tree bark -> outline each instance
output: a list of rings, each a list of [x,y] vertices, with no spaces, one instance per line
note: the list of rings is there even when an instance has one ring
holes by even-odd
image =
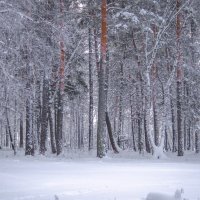
[[[24,141],[24,138],[23,133],[24,135],[23,130],[23,115],[21,112],[20,117],[20,145],[19,143],[20,148],[23,148],[24,143],[23,139]]]
[[[48,129],[48,116],[49,100],[49,82],[47,78],[46,80],[45,76],[43,82],[43,86],[42,103],[42,108],[41,125],[41,129],[40,146],[40,154],[44,155],[47,149],[46,146],[47,137]]]
[[[88,38],[89,44],[89,150],[92,150],[93,148],[93,77],[92,60],[92,40],[91,36],[92,36],[91,28],[89,28],[89,40]]]
[[[31,103],[29,98],[31,97],[28,97],[26,101],[26,142],[25,151],[25,155],[30,155],[34,156],[34,152],[33,137],[31,129]],[[29,86],[28,87],[29,89]]]
[[[55,154],[56,153],[55,138],[53,124],[52,112],[51,111],[50,105],[49,104],[48,111],[48,116],[49,124],[50,134],[51,148],[52,153]]]
[[[182,127],[182,107],[181,103],[182,85],[182,80],[183,76],[182,67],[181,49],[180,45],[181,27],[181,17],[180,13],[177,14],[176,23],[176,28],[177,46],[177,123],[178,141],[178,156],[183,156],[184,154],[184,137]],[[178,12],[181,6],[181,0],[177,0],[176,3],[176,7]]]
[[[106,121],[108,133],[112,148],[114,152],[115,153],[119,153],[119,151],[118,151],[116,143],[114,138],[113,135],[112,129],[109,117],[108,112],[105,113],[106,117]]]
[[[107,2],[106,0],[102,0],[101,15],[102,19],[101,20],[101,57],[99,73],[99,95],[98,100],[99,98],[98,105],[98,116],[97,135],[97,157],[101,158],[105,156],[105,112],[106,108],[105,95],[105,68],[106,64],[107,44]]]
[[[60,66],[58,74],[59,74],[59,87],[57,95],[57,105],[56,124],[56,135],[55,133],[56,147],[57,155],[61,154],[62,153],[63,143],[62,138],[63,138],[62,134],[63,128],[63,107],[64,89],[64,78],[65,60],[65,54],[63,37],[63,33],[61,33],[60,43]],[[62,14],[64,11],[64,4],[63,0],[60,0],[60,13]],[[63,31],[63,24],[61,20],[61,32]]]
[[[199,134],[199,130],[196,130],[195,133],[195,149],[196,153],[199,153],[200,151],[200,141]]]

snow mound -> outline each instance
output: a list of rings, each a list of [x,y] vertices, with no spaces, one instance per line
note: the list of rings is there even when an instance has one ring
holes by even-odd
[[[174,195],[170,195],[159,193],[149,193],[147,196],[146,200],[182,200],[182,197],[183,189],[179,190],[176,190],[175,194]]]

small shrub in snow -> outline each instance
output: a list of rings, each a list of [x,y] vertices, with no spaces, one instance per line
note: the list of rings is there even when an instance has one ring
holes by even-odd
[[[174,195],[170,195],[159,193],[149,193],[147,196],[146,200],[182,200],[182,197],[183,189],[179,190],[176,190],[175,194]]]

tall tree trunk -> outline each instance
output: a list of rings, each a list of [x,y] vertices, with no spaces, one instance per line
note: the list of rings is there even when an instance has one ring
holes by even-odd
[[[140,85],[142,81],[141,79],[141,75],[139,71],[137,74],[137,80],[138,80],[140,84],[136,86],[136,96],[137,100],[136,107],[137,111],[136,109],[136,122],[137,126],[138,140],[138,149],[141,154],[144,150],[144,137],[142,129],[143,129],[142,126],[142,106],[141,102],[143,101],[143,108],[144,106],[143,112],[145,109],[145,98],[144,94],[143,87],[144,86]]]
[[[92,35],[91,28],[89,28],[89,39],[88,37],[89,45],[89,150],[92,150],[93,148],[93,76],[92,59]]]
[[[3,143],[3,127],[2,120],[0,120],[0,149],[2,149],[4,144]]]
[[[40,146],[40,153],[44,155],[47,149],[46,146],[47,139],[48,127],[48,116],[49,100],[49,80],[44,77],[43,83],[43,87],[42,102],[42,108],[41,125],[41,129]]]
[[[8,125],[6,125],[5,128],[6,133],[5,144],[6,147],[9,147],[9,138]]]
[[[31,129],[31,102],[30,97],[27,97],[26,104],[26,140],[25,151],[25,155],[31,155],[33,156],[34,154],[34,150],[33,137]],[[28,88],[30,89],[30,87],[28,83],[27,84],[27,90]],[[28,91],[30,92],[30,90]]]
[[[188,130],[187,134],[188,132],[187,137],[187,150],[190,150],[191,148],[191,120],[189,120],[188,129]]]
[[[19,144],[20,148],[23,148],[24,143],[23,139],[24,141],[24,137],[23,133],[24,135],[23,130],[23,115],[21,112],[20,117],[20,139],[19,137],[20,141],[19,143],[21,144]]]
[[[62,145],[63,147],[62,136],[63,120],[63,98],[60,90],[59,88],[58,95],[58,103],[57,112],[55,117],[56,123],[56,135],[55,133],[56,147],[57,155],[61,154],[62,152]]]
[[[141,119],[139,114],[137,121],[138,135],[138,149],[141,154],[144,150],[144,144],[143,141],[144,143],[142,135],[141,123],[142,125]]]
[[[15,106],[14,121],[14,127],[13,134],[14,132],[13,138],[14,152],[14,154],[16,154],[17,144],[17,101],[15,98]]]
[[[40,146],[40,134],[41,136],[40,132],[41,134],[40,128],[41,130],[41,83],[38,79],[36,82],[36,107],[35,111],[36,125],[36,137],[38,145]]]
[[[100,65],[99,58],[98,53],[99,55],[98,50],[98,46],[97,35],[97,31],[98,30],[94,29],[94,42],[95,56],[96,65],[97,71],[97,75],[99,76]]]
[[[52,153],[55,154],[56,153],[55,138],[53,124],[53,120],[52,113],[50,105],[49,104],[48,110],[48,114],[49,126],[50,134],[51,148]]]
[[[120,89],[119,94],[120,92],[119,97],[119,110],[118,125],[118,144],[120,148],[121,146],[121,142],[120,140],[122,139],[120,139],[123,133],[122,130],[122,126],[123,122],[121,121],[123,121],[122,116],[123,108],[122,110],[123,98],[122,100],[123,92],[123,73],[124,75],[123,68],[123,63],[120,63]],[[123,58],[123,62],[125,58],[124,59],[125,55]]]
[[[108,112],[106,112],[106,121],[108,132],[109,137],[113,151],[116,153],[120,153],[119,152],[117,148],[117,145],[113,136],[112,128],[111,125],[109,117]]]
[[[146,112],[144,112],[144,128],[145,142],[146,151],[147,153],[151,153],[151,148],[148,136],[147,127]]]
[[[99,98],[98,107],[98,116],[97,135],[97,157],[101,158],[105,156],[105,112],[106,108],[105,95],[105,68],[106,64],[107,44],[107,0],[102,0],[101,15],[102,19],[101,20],[101,57],[99,73],[99,95],[98,100]]]
[[[131,130],[132,136],[133,146],[133,150],[136,151],[136,140],[135,136],[134,123],[134,117],[133,106],[132,99],[132,95],[130,95],[130,103],[131,117]]]
[[[142,120],[141,116],[142,112],[142,107],[141,105],[143,104],[144,110],[143,108],[144,115],[146,115],[146,111],[145,113],[146,107],[146,99],[144,93],[143,82],[141,72],[141,62],[138,54],[138,50],[135,39],[134,38],[134,32],[132,32],[132,42],[135,52],[135,58],[137,62],[137,72],[136,77],[137,81],[136,90],[136,119],[138,138],[138,148],[141,153],[144,149],[144,138],[145,140],[146,150],[149,151],[150,151],[150,143],[147,131],[146,122],[146,117],[144,117],[144,134],[143,136],[142,127]],[[141,99],[143,103],[142,104],[141,103]]]
[[[6,109],[6,113],[7,127],[8,133],[10,138],[10,142],[13,152],[14,150],[14,155],[16,155],[16,151],[13,138],[11,131],[11,129],[8,115],[7,111],[7,107]]]
[[[156,96],[156,84],[157,72],[157,68],[155,60],[154,61],[152,68],[152,98],[153,114],[154,131],[154,141],[156,146],[159,146],[159,136],[158,125],[157,114],[156,99],[157,99]],[[156,42],[157,33],[157,29],[156,25],[153,25],[154,41],[154,46]]]
[[[181,46],[180,42],[181,32],[181,16],[180,11],[177,15],[176,22],[176,26],[177,52],[177,123],[178,141],[178,156],[183,156],[184,154],[184,140],[183,142],[184,137],[182,127],[182,107],[181,102],[182,86],[182,82],[183,76],[182,65]],[[181,0],[176,0],[176,6],[178,12],[181,6]]]
[[[58,96],[57,94],[58,100],[57,104],[56,127],[57,127],[56,130],[55,138],[56,142],[57,155],[61,154],[62,150],[63,143],[62,139],[63,139],[62,135],[63,125],[63,107],[64,89],[64,77],[65,59],[65,54],[63,37],[63,33],[61,33],[60,46],[60,61],[59,76],[59,83]],[[60,0],[60,13],[62,14],[64,11],[64,4],[63,0]],[[63,25],[61,21],[61,31],[63,31]]]
[[[196,130],[195,133],[195,149],[196,153],[199,153],[200,151],[200,135],[199,130]]]

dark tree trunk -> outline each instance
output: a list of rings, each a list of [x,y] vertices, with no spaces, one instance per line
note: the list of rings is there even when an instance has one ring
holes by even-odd
[[[156,62],[155,59],[152,67],[152,88],[153,86],[152,93],[152,98],[153,104],[152,102],[153,108],[153,115],[154,131],[154,142],[156,146],[159,146],[159,136],[158,125],[157,108],[156,101],[157,99],[156,94],[157,96],[156,92],[157,88],[156,82],[157,74],[157,69]],[[154,46],[156,42],[157,32],[158,32],[157,27],[154,23],[152,28],[154,35]]]
[[[21,112],[20,117],[20,145],[19,143],[20,148],[23,148],[24,143],[23,139],[24,141],[24,138],[23,133],[24,135],[23,130],[23,115]]]
[[[180,11],[177,15],[176,22],[176,29],[177,47],[177,123],[178,141],[178,156],[183,156],[184,154],[184,137],[182,127],[182,107],[181,103],[182,85],[183,74],[182,65],[181,44],[180,45],[181,29],[181,16]],[[176,8],[178,12],[181,6],[181,0],[176,0]]]
[[[5,128],[6,134],[6,142],[5,143],[6,147],[9,147],[9,136],[8,127],[7,124]]]
[[[16,155],[16,151],[13,139],[10,126],[8,115],[6,110],[6,115],[7,125],[8,133],[10,138],[10,142],[13,152],[14,150],[14,155]]]
[[[61,154],[63,145],[62,140],[62,135],[63,119],[63,94],[62,96],[61,92],[59,88],[58,95],[58,99],[56,119],[56,130],[55,135],[56,145],[56,149],[57,155]]]
[[[116,145],[112,130],[112,128],[109,117],[108,112],[105,113],[106,117],[106,121],[108,133],[110,141],[112,148],[115,153],[119,153],[119,152]]]
[[[145,141],[146,151],[147,153],[151,153],[150,143],[149,140],[147,130],[147,124],[146,115],[146,111],[144,114],[144,129]]]
[[[188,130],[187,135],[187,150],[190,150],[191,148],[191,121],[189,120]]]
[[[121,121],[123,121],[122,116],[123,108],[122,110],[123,98],[122,100],[123,92],[123,73],[124,75],[123,68],[123,63],[119,64],[121,65],[120,68],[121,66],[120,71],[120,89],[119,94],[120,92],[119,99],[119,111],[118,126],[118,143],[119,147],[121,147],[120,138],[123,134],[122,130],[122,126],[123,122]]]
[[[176,143],[177,139],[176,140],[177,136],[175,126],[176,125],[175,121],[175,117],[174,104],[173,100],[171,98],[171,112],[172,126],[172,152],[176,152],[177,151],[177,147]]]
[[[100,65],[99,61],[98,52],[98,46],[97,35],[97,31],[98,30],[94,29],[94,42],[95,56],[96,65],[97,71],[97,75],[99,76]]]
[[[133,142],[133,150],[136,151],[136,144],[135,137],[134,122],[134,117],[133,108],[132,101],[132,97],[130,94],[130,102],[131,116],[131,130]]]
[[[185,116],[184,121],[184,150],[187,150],[187,119]]]
[[[30,155],[34,156],[34,150],[33,137],[31,129],[31,103],[29,98],[31,97],[28,97],[26,101],[26,140],[25,151],[25,155]]]
[[[49,124],[50,134],[51,148],[52,153],[55,154],[56,153],[55,138],[53,124],[53,120],[50,105],[48,108],[48,114]]]
[[[40,139],[41,131],[40,133],[41,123],[41,90],[40,81],[37,81],[36,84],[36,107],[35,111],[36,125],[36,136],[38,145],[40,146]]]
[[[56,149],[57,155],[60,155],[62,153],[63,143],[63,138],[62,134],[63,130],[63,104],[64,92],[65,82],[64,84],[65,76],[64,72],[65,70],[65,56],[64,41],[64,37],[61,33],[60,44],[60,65],[59,69],[58,74],[59,85],[57,93],[57,101],[56,113],[55,117],[56,117],[55,121],[56,127],[55,135],[56,145]],[[65,6],[63,0],[60,0],[60,11],[61,15],[63,14]],[[62,31],[63,28],[63,19],[61,17],[60,27]]]
[[[92,43],[91,39],[92,35],[91,28],[89,28],[89,40],[88,38],[89,44],[89,150],[92,150],[93,148],[93,77],[92,60]]]
[[[104,142],[105,132],[105,97],[105,93],[104,86],[105,88],[104,74],[104,70],[102,64],[103,66],[102,60],[100,65],[99,80],[99,95],[98,100],[99,98],[98,107],[98,117],[97,134],[97,157],[101,158],[105,156],[105,149],[104,145],[105,141]]]
[[[78,112],[77,110],[76,115],[77,121],[76,119],[77,123],[76,121],[77,131],[77,136],[78,138],[77,137],[78,143],[78,149],[81,149],[81,126],[80,115],[80,111],[79,113],[80,109],[80,106],[79,107],[78,105]],[[79,104],[80,105],[80,98],[79,100]]]
[[[40,146],[40,153],[44,155],[47,149],[46,148],[47,135],[48,129],[48,116],[49,100],[49,81],[45,78],[44,77],[43,86],[42,103],[42,108],[41,125],[41,129]]]
[[[184,148],[184,144],[182,143],[184,143],[183,139],[184,141],[182,126],[182,115],[181,108],[182,110],[181,105],[181,83],[179,80],[177,83],[177,123],[178,139],[178,156],[183,156],[184,152],[183,153]]]
[[[157,100],[154,99],[153,102],[153,117],[154,121],[153,119],[154,123],[154,141],[156,146],[159,146],[159,135],[158,126],[157,117],[156,102],[155,101]],[[153,99],[154,98],[155,98],[154,96]]]
[[[98,115],[97,134],[97,157],[101,158],[105,156],[105,112],[106,108],[105,95],[105,68],[106,64],[107,44],[107,0],[102,0],[101,15],[101,58],[99,72],[99,85],[98,104]]]
[[[200,151],[200,141],[199,134],[199,130],[196,130],[195,135],[195,149],[196,153],[199,153]]]
[[[144,146],[142,134],[141,124],[142,124],[140,116],[138,115],[137,123],[138,133],[138,149],[140,153],[142,153],[144,149]]]
[[[165,126],[165,138],[164,145],[165,151],[168,151],[168,136],[167,131]]]

